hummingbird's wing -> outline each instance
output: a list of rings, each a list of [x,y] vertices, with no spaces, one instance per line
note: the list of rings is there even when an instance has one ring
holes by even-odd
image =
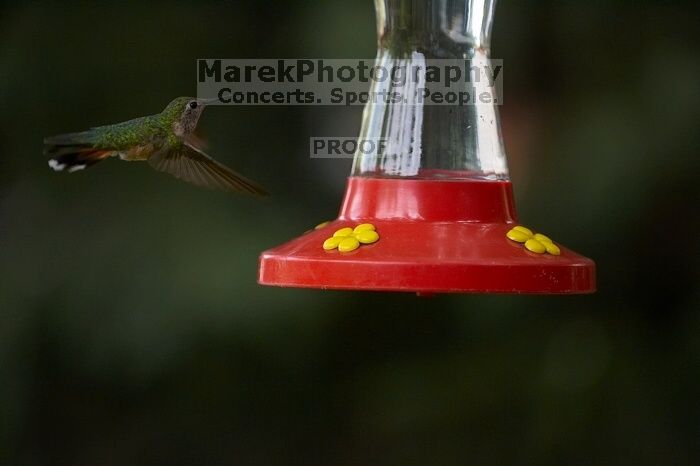
[[[247,193],[262,196],[269,195],[264,188],[216,161],[199,149],[183,144],[180,148],[168,150],[164,149],[153,154],[148,160],[149,164],[157,170],[168,173],[179,179],[199,186],[223,191]]]
[[[185,135],[184,134],[183,139],[187,145],[199,152],[204,152],[207,150],[208,146],[207,142],[195,133],[189,133]]]

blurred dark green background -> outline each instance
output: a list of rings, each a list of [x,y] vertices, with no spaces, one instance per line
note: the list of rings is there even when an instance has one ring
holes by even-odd
[[[521,220],[598,261],[599,293],[582,297],[452,296],[423,299],[411,295],[289,290],[259,287],[255,282],[258,253],[336,215],[351,161],[309,159],[308,137],[325,134],[354,136],[359,131],[361,107],[218,107],[207,110],[201,123],[214,156],[267,186],[274,196],[263,202],[193,188],[137,164],[108,162],[84,173],[63,176],[50,171],[42,154],[42,137],[157,112],[174,96],[194,94],[196,58],[372,57],[375,51],[374,12],[370,1],[9,2],[0,9],[0,465],[291,465],[697,464],[700,454],[700,317],[699,256],[700,62],[697,1],[498,1],[492,55],[505,61],[504,132]]]

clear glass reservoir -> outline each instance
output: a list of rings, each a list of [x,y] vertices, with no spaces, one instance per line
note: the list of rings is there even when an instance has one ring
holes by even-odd
[[[415,81],[407,85],[397,85],[391,80],[373,82],[370,91],[375,94],[395,92],[402,96],[401,102],[372,102],[367,104],[364,110],[360,140],[382,140],[374,151],[355,154],[352,175],[366,177],[397,177],[439,179],[508,180],[507,164],[501,134],[497,102],[483,102],[477,99],[467,104],[434,104],[425,99],[421,86],[426,80],[426,64],[436,63],[444,69],[447,60],[458,62],[470,62],[472,67],[484,67],[490,64],[488,43],[496,0],[374,0],[377,16],[378,52],[375,64],[387,69],[403,66],[410,70],[418,69]],[[493,82],[482,79],[452,83],[451,92],[457,90],[476,95],[483,91],[494,92]]]

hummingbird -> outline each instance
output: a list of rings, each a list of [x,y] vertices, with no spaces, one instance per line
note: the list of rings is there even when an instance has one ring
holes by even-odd
[[[198,186],[230,192],[241,192],[261,196],[269,194],[261,186],[216,161],[206,154],[204,144],[194,133],[199,119],[206,105],[211,103],[216,99],[200,99],[189,97],[178,97],[169,103],[161,113],[134,119],[120,123],[92,128],[86,131],[64,134],[46,138],[44,154],[50,157],[47,165],[56,171],[73,172],[84,169],[115,155],[125,161],[146,161],[157,170]]]

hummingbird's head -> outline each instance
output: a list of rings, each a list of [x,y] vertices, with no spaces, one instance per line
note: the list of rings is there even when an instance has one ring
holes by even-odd
[[[189,97],[178,97],[171,102],[166,108],[163,113],[170,117],[174,121],[173,125],[175,133],[181,136],[193,132],[196,128],[199,119],[205,107],[210,101],[206,99],[200,99]]]

